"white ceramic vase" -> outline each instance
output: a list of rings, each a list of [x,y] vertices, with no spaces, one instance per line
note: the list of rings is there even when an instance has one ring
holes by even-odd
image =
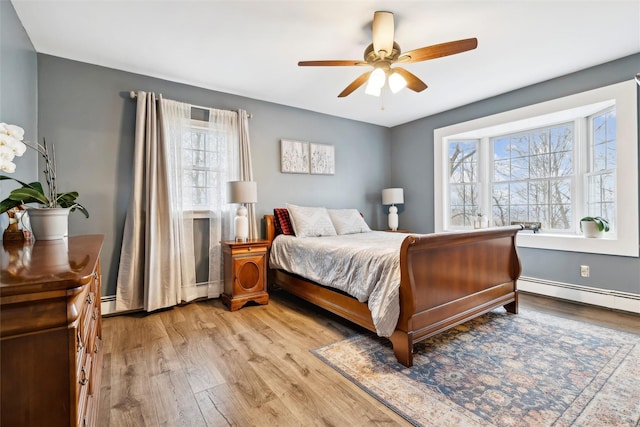
[[[30,208],[27,210],[31,227],[35,240],[53,240],[62,239],[68,236],[68,219],[70,208]]]

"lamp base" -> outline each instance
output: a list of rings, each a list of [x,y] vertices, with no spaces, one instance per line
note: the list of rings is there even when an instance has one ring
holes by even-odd
[[[247,210],[244,206],[240,206],[237,210],[236,217],[234,218],[235,238],[235,242],[246,242],[248,239],[249,229],[248,225]]]
[[[393,205],[389,207],[388,224],[390,230],[395,231],[398,229],[399,222],[398,213],[397,215],[398,208]]]

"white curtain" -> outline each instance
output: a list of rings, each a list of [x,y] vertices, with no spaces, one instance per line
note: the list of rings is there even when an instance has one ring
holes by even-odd
[[[220,241],[233,239],[233,220],[235,213],[233,206],[229,205],[226,191],[227,181],[239,180],[239,151],[238,116],[236,112],[224,110],[210,109],[209,114],[208,128],[211,136],[209,143],[218,145],[215,150],[220,157],[219,172],[216,177],[217,187],[217,194],[212,195],[212,199],[218,203],[213,203],[207,211],[209,222],[209,272],[207,293],[209,297],[218,297],[223,291],[224,274],[223,269],[223,259]]]
[[[245,181],[253,181],[253,177],[248,122],[248,113],[244,110],[240,109],[238,112],[239,128],[240,175],[240,180]],[[257,225],[257,222],[255,204],[250,204],[247,206],[249,227],[249,239],[258,239],[260,235]]]
[[[206,295],[217,298],[223,290],[224,275],[220,241],[231,239],[233,234],[232,225],[235,210],[227,203],[226,182],[240,179],[252,181],[252,172],[246,111],[237,112],[209,109],[209,122],[199,122],[195,133],[189,104],[158,98],[152,93],[138,92],[134,162],[134,182],[125,224],[116,292],[116,311],[143,309],[150,311],[190,301],[198,297],[194,246],[194,221],[208,221],[209,235],[209,269]],[[194,173],[195,154],[208,156],[206,174]],[[191,188],[196,188],[204,178],[207,193],[204,198],[194,194]],[[250,230],[257,236],[255,213],[250,211]],[[200,149],[198,144],[206,144],[206,153]],[[208,200],[205,207],[201,206],[202,199]],[[193,180],[192,186],[184,185]]]

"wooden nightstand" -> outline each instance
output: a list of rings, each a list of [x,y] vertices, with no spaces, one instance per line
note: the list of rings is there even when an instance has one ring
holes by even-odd
[[[224,291],[221,296],[223,303],[229,307],[230,311],[238,310],[248,302],[253,301],[260,304],[268,304],[269,296],[267,292],[267,253],[270,241],[264,240],[252,240],[245,242],[221,241],[224,258]]]

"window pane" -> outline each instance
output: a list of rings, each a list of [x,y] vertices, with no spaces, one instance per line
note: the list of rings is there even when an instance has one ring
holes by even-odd
[[[494,215],[494,223],[504,222],[503,213],[509,211],[509,222],[518,221],[541,221],[544,230],[557,225],[569,224],[571,217],[564,205],[571,202],[571,178],[573,174],[573,122],[560,125],[536,129],[521,133],[493,139],[494,169],[492,211]],[[497,186],[504,182],[510,183],[507,198],[504,189]],[[511,160],[508,168],[504,159],[508,153]],[[555,212],[559,217],[551,224],[552,212]],[[508,137],[510,142],[508,147],[505,142]],[[567,177],[560,180],[555,177]]]
[[[571,176],[573,173],[573,169],[572,152],[559,152],[551,155],[550,160],[550,170],[554,171],[556,176]]]
[[[509,148],[512,157],[522,156],[530,154],[529,149],[529,140],[528,135],[522,135],[516,136],[511,138],[511,144]]]
[[[511,172],[510,171],[510,159],[504,160],[498,160],[494,162],[494,181],[508,181],[510,177]]]
[[[513,205],[519,204],[522,205],[526,205],[528,201],[528,186],[526,182],[515,182],[510,185],[509,199],[508,202]]]
[[[529,178],[530,172],[529,157],[518,157],[512,159],[511,164],[511,174],[508,180],[514,180],[525,179]]]
[[[226,135],[214,129],[203,129],[201,124],[195,124],[183,138],[182,155],[182,165],[183,205],[185,209],[215,209],[219,207],[224,195],[227,178],[227,172],[226,159],[228,155],[226,149]]]
[[[606,218],[612,227],[615,220],[615,205],[616,193],[615,182],[617,163],[616,142],[616,116],[615,109],[593,115],[590,119],[590,127],[592,135],[590,149],[591,167],[587,179],[587,215],[594,216],[602,216]]]
[[[542,178],[550,176],[555,176],[554,172],[549,170],[549,156],[545,154],[546,155],[539,155],[531,156],[531,178]]]
[[[450,210],[450,224],[455,227],[467,227],[472,225],[473,217],[478,210],[479,201],[478,172],[478,140],[471,140],[469,141],[453,141],[449,143],[449,178],[450,186],[449,190]]]
[[[510,156],[510,139],[507,137],[501,137],[503,138],[498,138],[494,140],[494,159],[498,160],[503,159],[508,159]]]

